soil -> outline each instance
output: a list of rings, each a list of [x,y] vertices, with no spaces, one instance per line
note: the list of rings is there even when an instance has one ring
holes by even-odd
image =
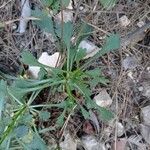
[[[108,123],[104,123],[99,120],[100,131],[98,134],[92,122],[88,120],[84,120],[80,113],[77,111],[74,116],[70,118],[66,128],[71,131],[73,138],[80,138],[84,135],[93,135],[105,143],[111,150],[114,145],[115,141],[125,138],[129,139],[132,135],[141,136],[139,124],[143,123],[140,113],[143,107],[150,105],[150,94],[145,94],[150,86],[150,26],[142,34],[139,39],[116,51],[108,54],[96,60],[90,67],[95,68],[95,67],[102,68],[103,74],[111,80],[108,86],[103,87],[99,85],[93,91],[93,95],[97,94],[101,89],[105,88],[111,97],[113,102],[110,108],[116,115],[117,121],[122,123],[126,131],[119,137],[116,136],[116,130],[115,125],[111,125],[111,128],[108,129],[109,125]],[[110,33],[119,33],[122,39],[139,28],[137,23],[142,20],[145,24],[150,22],[150,0],[138,0],[134,1],[130,0],[119,0],[114,8],[110,10],[106,10],[99,4],[97,0],[78,0],[74,2],[74,18],[73,22],[76,24],[78,21],[83,20],[93,27],[94,30],[92,35],[88,39],[100,47],[103,45],[105,37]],[[20,54],[26,48],[38,58],[43,51],[52,54],[58,50],[54,42],[39,29],[32,24],[32,21],[29,22],[25,33],[20,35],[17,31],[19,22],[16,21],[0,29],[0,71],[12,75],[17,75],[19,73],[19,69],[22,64],[19,60]],[[0,0],[0,20],[2,22],[19,18],[21,9],[19,0],[12,1]],[[37,104],[49,101],[51,99],[54,103],[58,99],[62,100],[66,96],[61,94],[54,95],[49,95],[49,99],[47,99],[48,91],[47,88],[36,100]],[[56,116],[59,116],[61,110],[51,109],[50,111],[52,115],[51,122],[37,122],[37,126],[44,128],[45,127],[53,126],[56,120]],[[49,140],[50,136],[59,141],[63,131],[61,129],[54,132],[50,132],[42,136],[49,143],[53,143]],[[136,58],[135,67],[125,69],[122,63],[128,56]],[[130,20],[130,24],[125,27],[120,24],[119,18],[125,14]],[[135,150],[140,148],[135,143],[130,141],[125,148]],[[34,7],[41,7],[40,2],[39,1],[31,0],[30,4]],[[149,149],[150,145],[145,140],[142,136],[142,143]],[[85,20],[87,15],[90,15],[89,19]],[[105,130],[109,129],[109,135]],[[4,7],[1,6],[6,3]]]

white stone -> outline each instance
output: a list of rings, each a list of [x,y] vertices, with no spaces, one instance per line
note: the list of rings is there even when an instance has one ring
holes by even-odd
[[[39,62],[44,65],[51,67],[56,67],[57,63],[59,64],[60,60],[59,58],[60,54],[61,53],[57,52],[52,55],[48,55],[48,53],[47,52],[43,52],[41,56],[39,57],[38,62]],[[28,73],[29,71],[29,75],[30,73],[32,77],[36,79],[37,77],[38,79],[38,74],[40,70],[40,67],[34,66],[29,66]],[[47,67],[46,70],[48,70]]]
[[[130,23],[130,21],[126,15],[123,15],[123,16],[119,18],[120,24],[125,27],[129,25]]]
[[[80,6],[79,9],[81,11],[85,8],[82,6]]]
[[[94,97],[94,99],[97,105],[103,107],[107,107],[111,105],[112,104],[112,100],[110,96],[104,88],[99,94]]]
[[[117,122],[117,126],[116,124],[117,128],[117,136],[119,137],[123,135],[125,130],[124,131],[124,126],[121,124],[123,123]]]
[[[140,92],[144,90],[144,89],[141,85],[138,89]]]
[[[142,124],[140,125],[141,129],[141,133],[146,142],[150,144],[150,126],[144,125]]]
[[[141,116],[143,120],[143,124],[150,126],[150,104],[149,106],[143,107],[141,110]]]
[[[84,41],[81,41],[78,48],[86,49],[86,51],[87,55],[83,58],[86,59],[92,57],[101,49],[99,48],[93,43],[87,40],[82,40]]]
[[[73,13],[72,9],[73,11],[72,0],[70,0],[70,2],[68,6],[67,7],[68,10],[63,10],[63,21],[66,23],[70,21],[71,23],[73,20]],[[56,21],[59,23],[61,23],[62,19],[62,15],[61,12],[57,14],[56,17]]]
[[[139,21],[137,24],[137,26],[141,28],[141,27],[145,25],[146,24],[142,21]]]
[[[62,150],[76,150],[77,148],[77,142],[73,140],[70,134],[69,133],[65,133],[64,138],[65,136],[65,140],[62,142],[60,142],[60,146]]]
[[[123,58],[122,65],[122,66],[125,70],[130,69],[134,69],[138,66],[138,62],[136,58],[131,56],[127,56],[124,60]]]
[[[94,136],[89,136],[91,135],[87,136],[83,136],[82,138],[82,141],[83,145],[86,150],[106,150],[106,148],[104,144],[99,142],[99,140],[98,142]]]

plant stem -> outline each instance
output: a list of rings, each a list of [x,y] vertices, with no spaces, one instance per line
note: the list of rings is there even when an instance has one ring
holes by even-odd
[[[0,144],[2,144],[2,143],[5,139],[12,131],[15,127],[17,121],[22,114],[23,116],[24,111],[25,113],[26,107],[27,106],[24,106],[13,116],[12,121],[8,126],[8,127],[4,133],[3,134],[1,138],[0,139]]]

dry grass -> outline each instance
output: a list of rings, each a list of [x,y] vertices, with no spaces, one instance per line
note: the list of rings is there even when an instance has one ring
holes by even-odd
[[[96,61],[91,65],[94,67],[104,67],[104,74],[110,78],[111,82],[107,88],[107,90],[112,97],[113,101],[112,108],[111,108],[116,114],[116,122],[119,120],[131,131],[137,135],[136,123],[139,123],[140,119],[138,115],[141,108],[143,104],[142,98],[137,91],[137,85],[142,81],[145,76],[144,74],[146,69],[150,64],[150,55],[149,51],[150,49],[150,45],[145,45],[143,40],[141,43],[135,43],[123,49],[118,52],[112,53],[101,58]],[[107,11],[105,10],[99,5],[98,0],[81,0],[75,4],[74,17],[74,21],[76,24],[78,20],[82,20],[86,22],[94,28],[93,35],[88,38],[100,47],[103,43],[104,39],[109,33],[116,32],[120,34],[122,38],[137,28],[137,23],[139,20],[146,21],[150,20],[150,0],[140,0],[134,1],[124,0],[120,0],[113,10]],[[12,68],[16,68],[20,64],[18,60],[20,52],[25,49],[29,49],[33,53],[39,56],[41,52],[45,51],[49,52],[49,54],[53,53],[57,50],[55,45],[50,38],[33,26],[31,22],[29,22],[28,27],[25,34],[21,35],[17,31],[18,22],[16,21],[8,25],[3,29],[0,30],[0,69],[5,66],[12,66]],[[14,20],[19,18],[21,9],[19,0],[0,0],[0,21],[2,22]],[[135,56],[139,62],[139,66],[134,72],[134,76],[135,82],[128,77],[128,71],[125,71],[121,66],[121,61],[128,55]],[[118,20],[121,15],[127,15],[131,22],[129,26],[125,27],[121,26]],[[116,133],[114,129],[112,129],[110,135],[105,137],[105,141],[116,141],[117,139]],[[76,134],[80,129],[78,128],[82,126],[83,122],[77,123],[71,120],[71,124],[75,127],[74,132]],[[100,86],[92,92],[98,93],[101,88]],[[38,1],[32,1],[32,4],[39,5]],[[101,123],[101,125],[105,130],[106,125]],[[102,133],[100,133],[100,138],[102,139]],[[130,127],[133,125],[136,126],[135,128]],[[83,10],[80,10],[82,5]],[[4,65],[1,67],[2,63]]]

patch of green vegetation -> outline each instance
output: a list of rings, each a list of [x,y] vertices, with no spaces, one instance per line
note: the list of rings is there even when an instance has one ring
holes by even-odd
[[[52,19],[46,12],[42,10],[36,9],[33,13],[34,17],[38,17],[40,19],[33,22],[41,29],[45,31],[51,33],[56,40],[60,39],[58,49],[63,48],[59,51],[66,55],[66,59],[61,68],[53,68],[39,63],[29,51],[23,51],[21,55],[21,60],[23,64],[34,66],[38,66],[41,68],[39,74],[39,79],[27,79],[19,77],[12,77],[8,75],[1,73],[0,77],[5,79],[0,80],[0,148],[8,150],[9,148],[24,149],[37,149],[46,150],[47,148],[45,143],[39,134],[49,131],[54,130],[49,128],[41,130],[36,127],[35,121],[38,117],[42,121],[49,121],[51,114],[46,110],[52,108],[57,108],[62,111],[60,116],[58,117],[54,128],[58,129],[64,125],[65,119],[72,111],[76,108],[80,109],[82,114],[85,119],[88,119],[90,115],[88,110],[95,110],[100,116],[100,120],[107,121],[113,118],[113,113],[108,110],[97,105],[91,98],[91,88],[95,87],[99,84],[107,85],[108,81],[102,74],[100,69],[96,68],[92,70],[87,70],[87,67],[96,59],[120,47],[120,39],[118,34],[112,34],[106,38],[106,42],[101,50],[91,58],[83,62],[82,63],[82,59],[86,56],[86,49],[78,48],[80,42],[91,32],[91,28],[87,25],[85,23],[81,23],[81,29],[76,33],[78,38],[76,44],[71,44],[71,39],[74,34],[74,28],[75,28],[71,22],[63,23],[61,24],[53,23]],[[67,97],[62,102],[54,103],[48,102],[43,104],[39,104],[33,103],[37,97],[45,88],[49,88],[57,94],[59,88],[59,92],[66,93]],[[59,1],[47,0],[43,0],[44,4],[50,6],[55,4]],[[82,102],[79,101],[74,92],[82,98]],[[68,1],[66,0],[63,5],[66,6],[68,5]],[[46,69],[49,69],[51,73],[49,74]]]

